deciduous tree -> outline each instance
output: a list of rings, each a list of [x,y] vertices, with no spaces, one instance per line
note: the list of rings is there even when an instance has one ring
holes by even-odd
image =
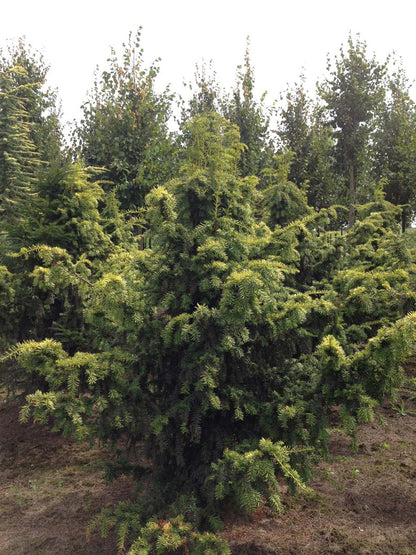
[[[370,143],[370,137],[374,129],[375,117],[384,98],[385,92],[383,85],[383,81],[386,71],[386,65],[378,62],[374,56],[369,58],[367,54],[367,44],[358,37],[355,41],[350,34],[346,48],[342,47],[333,62],[328,61],[329,77],[321,83],[318,89],[320,96],[325,103],[336,138],[336,152],[338,167],[345,180],[349,211],[348,221],[350,226],[355,222],[355,207],[357,200],[357,192],[362,193],[361,198],[365,197],[366,191],[363,186],[367,182],[368,191],[368,166]]]
[[[168,89],[158,94],[156,90],[156,80],[159,70],[157,61],[146,68],[140,43],[141,31],[134,36],[130,35],[129,40],[124,46],[121,61],[113,49],[108,68],[98,77],[88,99],[83,105],[83,117],[74,134],[74,139],[78,149],[87,165],[103,167],[106,171],[101,179],[109,181],[105,189],[115,188],[116,194],[123,210],[134,209],[143,205],[145,195],[154,187],[169,178],[174,167],[173,148],[168,128],[172,96]]]
[[[410,96],[410,85],[402,68],[399,67],[397,72],[390,77],[388,85],[388,94],[384,110],[381,111],[377,132],[375,136],[375,166],[374,170],[376,179],[383,179],[386,199],[396,205],[402,205],[402,227],[403,231],[409,226],[416,213],[416,107]]]

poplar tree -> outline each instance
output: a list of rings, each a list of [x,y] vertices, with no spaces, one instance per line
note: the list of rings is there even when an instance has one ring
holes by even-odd
[[[194,80],[186,85],[191,95],[188,101],[182,98],[180,103],[181,109],[181,128],[186,127],[186,123],[192,118],[203,113],[216,112],[221,113],[222,100],[224,93],[218,84],[216,74],[212,64],[207,64],[203,63],[196,66],[194,74]]]
[[[402,68],[399,68],[389,79],[387,90],[388,94],[384,108],[381,112],[375,136],[375,142],[376,154],[374,162],[374,168],[375,178],[383,181],[386,199],[396,205],[402,205],[401,219],[403,232],[409,226],[416,212],[416,124],[416,107],[410,96],[410,84]]]
[[[73,135],[75,151],[82,156],[87,165],[102,167],[106,171],[101,176],[102,181],[109,181],[105,186],[107,190],[114,190],[123,210],[133,209],[143,206],[145,196],[153,186],[169,178],[173,170],[173,147],[168,128],[172,96],[168,89],[160,93],[156,92],[156,79],[159,72],[157,61],[153,63],[147,68],[144,64],[143,51],[140,44],[141,34],[140,29],[135,36],[130,35],[128,43],[123,44],[123,52],[120,60],[114,49],[108,62],[109,66],[96,80],[88,99],[83,105],[83,116]]]
[[[289,179],[298,185],[300,185],[311,178],[307,170],[309,155],[311,147],[311,134],[312,102],[305,89],[304,78],[302,75],[301,80],[285,93],[284,104],[281,109],[278,134],[283,148],[290,150],[293,154],[293,158],[290,168]]]
[[[282,148],[293,153],[293,157],[290,165],[289,180],[305,188],[309,205],[317,210],[344,202],[342,176],[337,172],[334,148],[335,144],[335,138],[334,131],[328,123],[326,111],[313,100],[306,91],[304,77],[300,76],[302,80],[286,92],[280,116],[278,135]]]
[[[365,201],[364,184],[369,182],[367,162],[369,158],[370,142],[370,137],[374,129],[375,118],[385,94],[383,82],[386,71],[386,65],[378,62],[375,57],[369,58],[367,54],[367,44],[358,38],[354,40],[350,35],[346,49],[342,47],[332,63],[329,59],[327,68],[330,75],[318,88],[319,95],[325,103],[336,138],[336,145],[335,149],[338,167],[345,180],[349,211],[348,222],[351,227],[355,220],[355,206],[357,202],[357,191]]]

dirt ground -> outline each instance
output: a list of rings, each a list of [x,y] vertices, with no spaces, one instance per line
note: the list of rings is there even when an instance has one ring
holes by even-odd
[[[88,544],[86,540],[86,528],[90,520],[104,507],[110,507],[132,494],[132,483],[123,477],[110,484],[104,480],[103,450],[75,443],[50,432],[43,426],[32,424],[21,425],[18,421],[18,407],[16,403],[4,403],[0,408],[0,555],[82,555],[105,554],[112,555],[116,553],[114,538],[102,539],[95,533]]]
[[[227,539],[235,555],[280,554],[344,554],[399,555],[416,554],[416,418],[407,400],[404,405],[398,404],[393,408],[387,404],[378,411],[385,422],[362,425],[359,430],[359,449],[355,454],[351,451],[350,440],[337,430],[333,430],[329,459],[318,464],[311,486],[314,492],[293,497],[285,495],[286,513],[273,518],[260,511],[248,522],[236,522],[228,525],[222,536]],[[110,484],[103,479],[103,450],[78,445],[49,432],[45,427],[31,424],[21,425],[18,421],[18,406],[0,401],[0,555],[63,555],[116,554],[114,538],[102,539],[95,533],[87,544],[85,534],[87,523],[104,507],[109,507],[132,494],[132,482],[123,477]]]
[[[383,426],[376,424],[362,425],[359,430],[359,448],[357,453],[352,453],[350,439],[335,431],[330,444],[330,458],[320,463],[316,469],[314,479],[310,484],[314,493],[307,495],[300,495],[296,498],[286,497],[286,513],[276,519],[258,518],[249,525],[234,525],[222,535],[231,543],[234,554],[285,554],[320,555],[324,554],[407,555],[416,554],[416,417],[409,414],[401,414],[389,407],[383,407],[380,412],[385,422]]]

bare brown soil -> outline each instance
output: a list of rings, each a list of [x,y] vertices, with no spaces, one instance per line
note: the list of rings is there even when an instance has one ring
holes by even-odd
[[[314,480],[310,484],[314,493],[298,495],[294,498],[286,496],[286,512],[277,518],[265,518],[261,516],[249,524],[233,525],[223,535],[230,543],[235,554],[306,555],[340,554],[363,555],[416,555],[416,419],[409,404],[409,412],[402,406],[401,414],[388,405],[377,411],[384,421],[383,426],[377,423],[361,425],[358,433],[359,443],[358,452],[352,452],[350,439],[336,430],[332,433],[329,459],[321,462],[316,468]]]
[[[351,451],[350,440],[337,430],[333,431],[329,459],[318,464],[312,484],[313,493],[285,497],[286,512],[282,516],[272,517],[259,510],[249,522],[233,522],[221,535],[230,542],[234,555],[279,554],[326,554],[407,555],[416,554],[416,417],[412,414],[410,404],[396,410],[388,405],[378,410],[385,422],[362,425],[359,430],[359,448],[357,454]],[[132,495],[133,483],[123,477],[109,484],[103,478],[103,450],[75,444],[48,431],[46,427],[32,424],[22,425],[18,423],[18,406],[14,403],[3,403],[0,409],[0,555],[67,555],[117,554],[114,538],[101,539],[96,533],[87,544],[85,534],[87,523],[104,507],[109,507]]]
[[[93,535],[89,543],[86,542],[86,528],[89,522],[102,508],[114,506],[120,500],[126,499],[133,492],[133,484],[123,477],[111,483],[104,481],[103,449],[93,448],[70,441],[50,432],[46,427],[33,424],[22,425],[18,421],[18,407],[16,403],[3,403],[0,409],[0,555],[112,555],[116,553],[114,536],[103,540],[97,533]]]

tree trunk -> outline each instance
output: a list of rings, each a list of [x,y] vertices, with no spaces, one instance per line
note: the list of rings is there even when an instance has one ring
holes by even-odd
[[[348,226],[351,227],[355,224],[355,210],[356,198],[355,175],[354,166],[352,163],[349,167],[349,209]]]
[[[405,232],[410,222],[409,221],[410,217],[409,219],[407,212],[407,210],[405,207],[402,209],[401,220],[402,233],[406,233]]]

